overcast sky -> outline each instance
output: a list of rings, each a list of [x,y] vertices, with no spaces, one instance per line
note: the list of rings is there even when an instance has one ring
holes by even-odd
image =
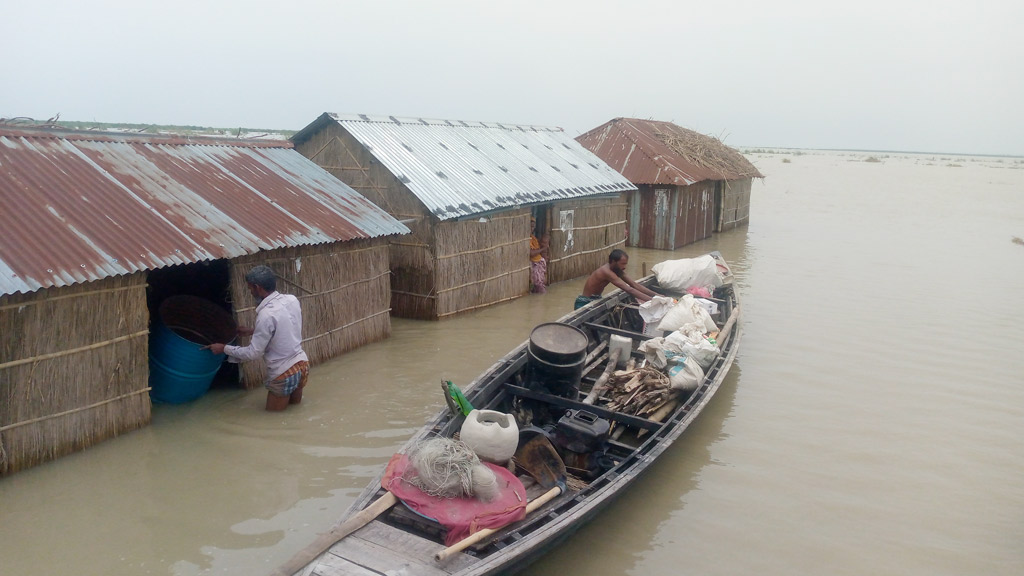
[[[665,120],[718,138],[733,146],[860,149],[1024,155],[1024,4],[1021,0],[957,2],[922,0],[792,1],[627,1],[365,1],[243,0],[98,1],[0,0],[3,55],[0,61],[0,116],[89,121],[299,130],[323,112],[377,114],[559,126],[574,136],[619,116]]]

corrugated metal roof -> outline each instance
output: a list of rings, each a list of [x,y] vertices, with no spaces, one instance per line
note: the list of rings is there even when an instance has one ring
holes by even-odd
[[[721,143],[718,139],[689,130],[668,122],[627,118],[616,118],[577,137],[578,142],[635,184],[662,184],[683,186],[706,180],[728,180],[764,176],[737,151]],[[666,140],[682,144],[684,149],[674,149]]]
[[[340,124],[408,187],[427,208],[440,219],[447,220],[494,210],[555,200],[636,190],[635,186],[570,137],[560,128],[442,120],[326,114],[318,122],[327,117]],[[292,139],[299,142],[305,130]]]
[[[262,250],[408,233],[408,228],[293,149],[290,142],[224,140],[0,127],[0,295],[65,285],[178,264],[238,256]]]

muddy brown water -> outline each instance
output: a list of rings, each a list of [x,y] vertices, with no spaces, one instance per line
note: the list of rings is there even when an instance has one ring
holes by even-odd
[[[873,154],[813,152],[750,155],[767,178],[754,186],[750,225],[673,252],[630,249],[630,273],[638,277],[644,265],[718,249],[732,262],[744,301],[740,355],[723,387],[696,423],[632,489],[589,524],[526,571],[530,574],[832,574],[1020,574],[1024,563],[1024,245],[1013,240],[1024,237],[1024,160],[940,155]],[[550,291],[438,323],[395,320],[393,337],[315,367],[302,405],[280,414],[265,413],[263,393],[219,389],[185,406],[156,406],[152,425],[74,455],[0,480],[0,574],[262,574],[277,565],[332,524],[398,447],[442,405],[441,379],[464,384],[528,336],[532,327],[566,314],[583,283],[581,279],[553,285]]]

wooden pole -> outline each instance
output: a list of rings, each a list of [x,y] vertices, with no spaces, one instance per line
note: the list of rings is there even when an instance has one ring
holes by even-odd
[[[270,576],[291,576],[319,557],[333,545],[364,526],[397,503],[397,498],[391,491],[386,494],[341,524],[333,528],[328,532],[320,536],[312,543],[297,553],[293,557],[273,571]]]
[[[596,400],[606,387],[609,379],[616,367],[621,353],[621,348],[617,348],[610,352],[608,363],[604,371],[595,383],[590,392],[583,401],[584,404],[594,404]]]
[[[608,340],[604,340],[599,344],[598,344],[592,352],[587,355],[584,361],[585,366],[589,365],[608,345]]]
[[[737,322],[740,315],[740,307],[736,306],[732,311],[726,323],[720,331],[716,340],[720,345],[728,338],[729,334]]]
[[[436,562],[442,562],[446,560],[470,546],[479,542],[497,532],[501,528],[497,529],[485,528],[473,534],[453,545],[442,550],[435,555]],[[558,496],[562,490],[562,486],[557,486],[552,488],[542,495],[530,502],[527,506],[525,512],[527,516],[552,499]]]

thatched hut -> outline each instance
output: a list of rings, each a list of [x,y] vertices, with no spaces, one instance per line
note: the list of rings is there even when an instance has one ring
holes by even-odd
[[[626,196],[629,207],[629,246],[671,250],[735,227],[748,223],[752,179],[764,177],[742,154],[717,139],[666,122],[628,118],[616,118],[577,137],[577,141],[638,186],[638,192]]]
[[[0,476],[80,449],[150,422],[148,333],[157,307],[168,296],[186,294],[211,300],[237,316],[239,324],[252,325],[253,309],[242,275],[255,263],[270,264],[281,278],[280,290],[298,295],[304,310],[304,345],[313,363],[390,334],[387,237],[408,232],[403,225],[280,141],[219,140],[0,127],[0,270]],[[244,365],[226,378],[251,388],[261,384],[260,366]]]
[[[624,246],[626,215],[622,193],[635,190],[634,186],[558,128],[411,118],[328,115],[324,114],[291,138],[296,149],[411,227],[411,236],[391,240],[392,306],[394,315],[411,318],[437,319],[526,295],[529,289],[530,214],[538,218],[537,234],[551,233],[551,248],[548,283],[579,277],[606,262],[609,250]]]

